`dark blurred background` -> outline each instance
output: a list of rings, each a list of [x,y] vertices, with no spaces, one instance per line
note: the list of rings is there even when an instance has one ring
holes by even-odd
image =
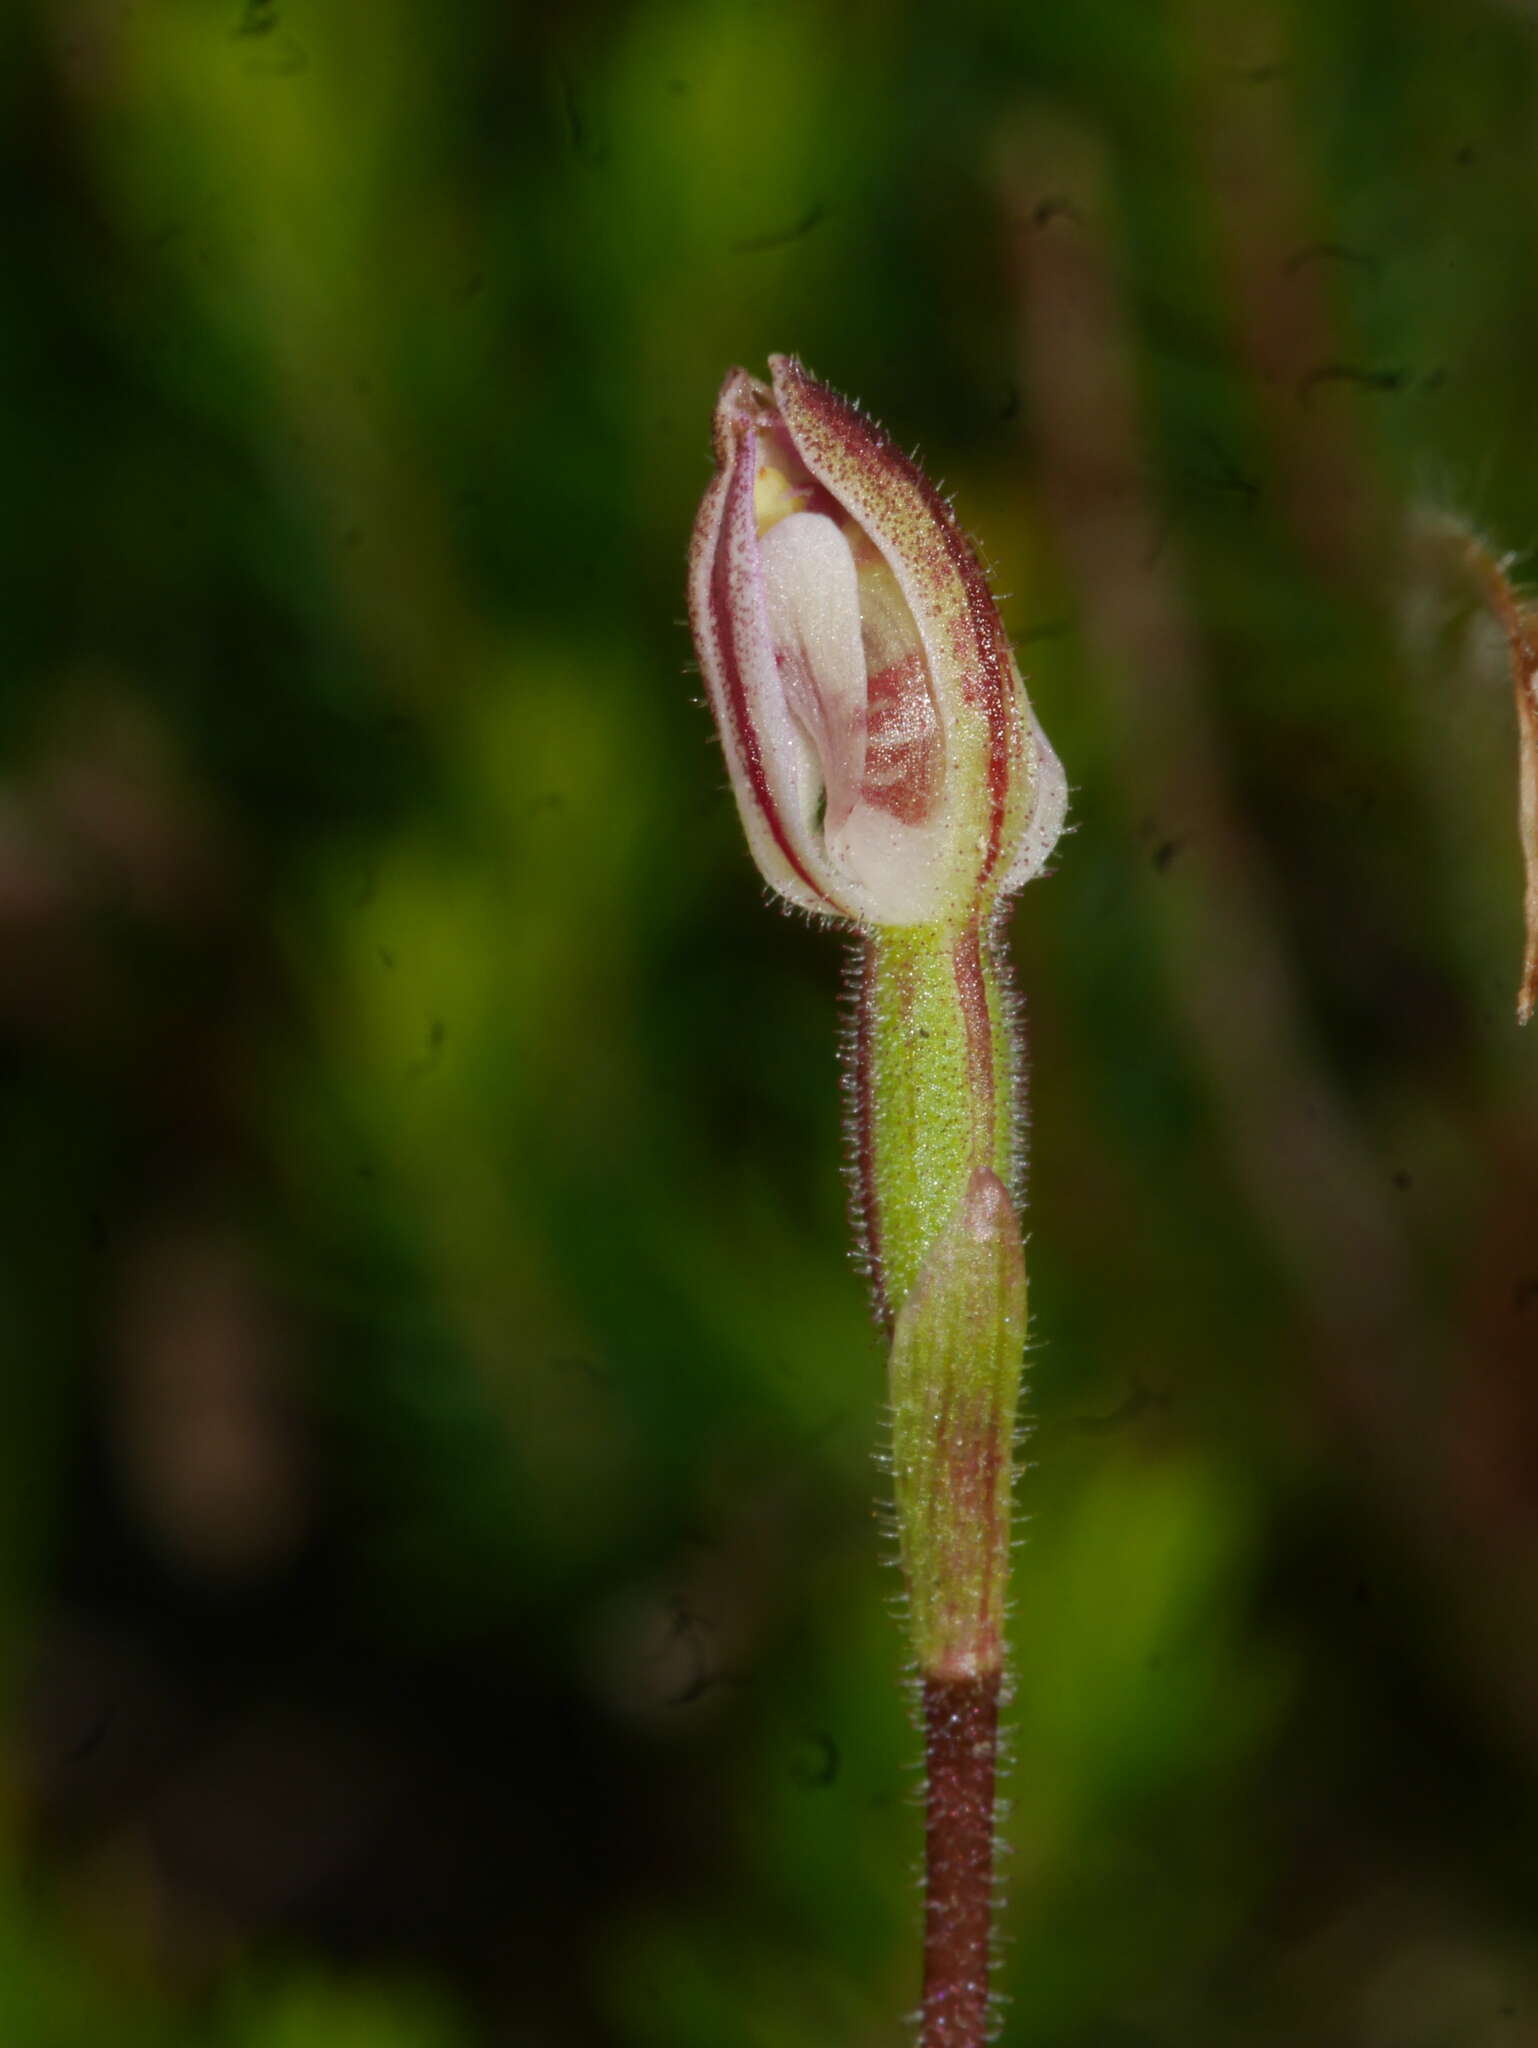
[[[991,558],[1038,709],[1070,772],[1075,830],[1013,920],[1032,1043],[1033,1461],[1021,1485],[1004,2041],[1030,2048],[1471,2047],[1538,2041],[1538,1040],[1512,1023],[1521,934],[1513,719],[1501,645],[1416,528],[1451,510],[1504,550],[1538,541],[1538,9],[1514,0],[1082,0],[1072,7],[581,0],[545,21],[500,0],[9,0],[0,16],[0,446],[0,2041],[8,2048],[887,2048],[916,1998],[916,1777],[881,1500],[881,1350],[847,1255],[837,1066],[841,941],[770,909],[744,850],[681,623],[684,552],[723,371],[790,348],[921,449]]]

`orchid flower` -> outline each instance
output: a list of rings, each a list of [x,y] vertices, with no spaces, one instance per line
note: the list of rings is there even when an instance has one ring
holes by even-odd
[[[891,1337],[889,1373],[895,1489],[913,1649],[922,1680],[927,1778],[923,2048],[979,2048],[988,2033],[995,1793],[1015,1427],[1026,1324],[1025,1270],[1020,1226],[1022,1057],[999,938],[1001,905],[1044,866],[1065,820],[1066,781],[1033,713],[981,564],[941,493],[863,413],[786,356],[772,357],[770,385],[736,369],[725,379],[714,419],[716,470],[696,520],[689,576],[692,629],[749,847],[765,879],[789,903],[854,927],[859,947],[858,1012],[850,1051],[857,1218],[879,1313]]]
[[[766,879],[791,902],[868,927],[942,922],[968,916],[979,902],[1011,891],[1040,871],[1063,824],[1066,791],[1061,768],[1037,725],[981,566],[943,497],[861,411],[810,376],[793,357],[772,357],[772,388],[737,370],[725,382],[714,419],[717,472],[696,521],[690,576],[691,618],[748,843]]]

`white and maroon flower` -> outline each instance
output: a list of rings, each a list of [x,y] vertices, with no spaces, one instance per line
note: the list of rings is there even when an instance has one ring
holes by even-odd
[[[1037,725],[981,565],[941,494],[868,418],[789,357],[771,357],[772,388],[737,369],[726,378],[715,414],[716,473],[697,518],[691,558],[690,603],[694,636],[751,851],[771,886],[797,905],[871,926],[938,923],[971,915],[1039,872],[1062,827],[1067,793],[1060,765]]]

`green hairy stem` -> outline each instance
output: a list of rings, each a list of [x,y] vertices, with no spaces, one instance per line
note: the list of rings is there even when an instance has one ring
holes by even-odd
[[[865,935],[856,1048],[860,1195],[880,1305],[889,1327],[914,1284],[927,1257],[952,1217],[975,1169],[988,1169],[1011,1191],[1018,1177],[1017,1065],[1013,1011],[990,915],[980,914],[956,926],[894,927]]]
[[[895,1492],[912,1643],[922,1684],[927,1773],[924,2048],[978,2048],[988,2028],[998,1707],[1002,1682],[1014,1436],[1027,1313],[1023,1249],[1011,1188],[1018,1171],[1017,1058],[1012,1005],[989,918],[957,925],[888,930],[866,938],[856,1050],[859,1168],[867,1239],[881,1306],[892,1334],[889,1376]]]

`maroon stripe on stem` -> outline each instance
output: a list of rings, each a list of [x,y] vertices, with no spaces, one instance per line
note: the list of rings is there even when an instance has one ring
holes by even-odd
[[[970,1677],[927,1677],[923,1689],[926,1756],[926,1906],[921,2048],[981,2048],[988,2036],[991,1936],[994,1900],[994,1820],[1000,1676],[997,1670]]]

